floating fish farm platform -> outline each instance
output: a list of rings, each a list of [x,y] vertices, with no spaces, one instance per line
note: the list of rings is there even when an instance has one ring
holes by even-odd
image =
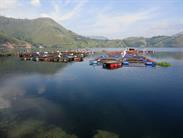
[[[65,63],[74,61],[75,62],[82,62],[86,56],[87,56],[92,53],[89,51],[84,50],[80,51],[67,51],[59,52],[61,51],[53,52],[42,52],[26,53],[20,53],[19,56],[20,59],[26,61],[35,61],[39,62],[37,61],[48,62],[63,62]]]
[[[101,64],[104,69],[117,69],[123,67],[121,66],[130,67],[144,67],[148,66],[155,67],[156,65],[156,61],[153,60],[146,57],[147,54],[152,54],[155,52],[153,51],[141,51],[131,48],[127,49],[129,50],[113,51],[103,51],[103,55],[101,55],[92,60],[89,61],[89,64],[92,65],[98,65],[99,67]]]

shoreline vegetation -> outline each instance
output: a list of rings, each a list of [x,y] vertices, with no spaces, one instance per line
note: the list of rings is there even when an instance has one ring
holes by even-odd
[[[168,67],[173,66],[169,63],[164,61],[160,62],[155,63],[159,66],[164,67]]]

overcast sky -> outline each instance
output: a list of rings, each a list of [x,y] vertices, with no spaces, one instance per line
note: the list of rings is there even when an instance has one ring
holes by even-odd
[[[66,28],[71,30],[79,34],[87,36],[104,36],[110,38],[122,38],[132,36],[143,36],[148,37],[158,35],[171,35],[183,31],[183,0],[0,0],[0,15],[9,17],[22,18],[27,18],[31,19],[39,17],[49,17],[55,20]]]

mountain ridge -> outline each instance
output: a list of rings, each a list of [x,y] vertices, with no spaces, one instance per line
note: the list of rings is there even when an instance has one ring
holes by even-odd
[[[20,43],[23,44],[29,43],[33,46],[37,46],[41,45],[45,47],[54,48],[69,48],[102,47],[183,47],[183,32],[181,32],[171,36],[155,36],[150,38],[140,37],[130,37],[122,39],[118,39],[114,40],[106,39],[105,40],[86,37],[82,36],[71,31],[65,28],[52,19],[51,18],[43,17],[38,18],[34,19],[18,19],[1,16],[0,17],[0,44],[1,46],[5,42],[3,37],[1,36],[6,36],[6,39],[9,43],[9,41],[18,47]],[[12,41],[12,40],[16,40],[17,41]]]

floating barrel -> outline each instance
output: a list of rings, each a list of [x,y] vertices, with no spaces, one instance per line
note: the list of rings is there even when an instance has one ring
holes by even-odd
[[[129,62],[128,61],[124,61],[123,64],[124,65],[129,65]]]
[[[98,64],[98,61],[94,60],[90,60],[89,63],[90,65],[94,65]]]
[[[144,65],[148,66],[152,66],[152,67],[156,66],[156,63],[154,62],[148,62],[150,61],[144,63],[146,64]]]

